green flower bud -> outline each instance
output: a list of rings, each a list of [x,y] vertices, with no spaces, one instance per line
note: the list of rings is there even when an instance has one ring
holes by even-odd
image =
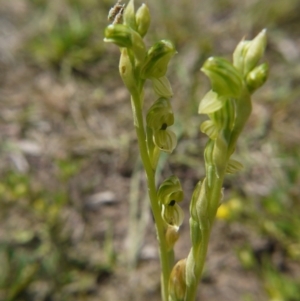
[[[171,105],[169,99],[162,97],[158,99],[157,99],[152,106],[148,110],[146,118],[147,126],[153,129],[154,130],[158,130],[163,129],[174,124],[174,116]]]
[[[164,181],[160,186],[158,190],[158,198],[160,203],[165,205],[169,205],[170,203],[177,202],[181,202],[183,199],[183,192],[179,179],[174,175],[173,175],[164,180]]]
[[[171,58],[176,52],[175,48],[171,42],[167,40],[161,40],[152,46],[148,51],[146,57],[145,62],[142,68],[141,75],[142,78],[159,78],[163,77],[166,73],[169,62]]]
[[[244,58],[244,75],[245,75],[253,69],[257,64],[262,57],[264,53],[266,46],[267,41],[266,34],[266,29],[264,29],[251,41],[248,48]]]
[[[237,46],[233,54],[233,64],[239,72],[243,75],[244,73],[244,59],[248,49],[251,42],[252,41],[245,40],[243,39]]]
[[[132,31],[128,26],[121,24],[112,24],[107,27],[106,27],[104,35],[105,35],[104,42],[110,42],[115,44],[119,46],[120,47],[125,47],[129,48],[132,47]]]
[[[170,293],[169,300],[172,301],[183,301],[185,296],[186,288],[186,281],[185,277],[186,271],[186,259],[182,259],[176,263],[171,272],[169,280],[169,295]]]
[[[136,21],[135,16],[134,0],[130,0],[126,7],[123,15],[124,23],[134,30],[136,31],[137,29]]]
[[[246,80],[247,84],[247,86],[250,92],[254,92],[255,90],[259,88],[266,82],[268,75],[269,67],[267,63],[265,63],[258,66],[248,73]]]
[[[128,54],[128,49],[126,48],[122,48],[121,51],[120,61],[119,64],[119,71],[122,79],[125,85],[128,89],[131,92],[135,90],[136,88],[136,82],[133,71],[132,63]]]
[[[212,90],[221,96],[232,97],[237,98],[241,93],[243,82],[242,84],[242,79],[238,71],[230,62],[225,59],[218,57],[210,57],[206,61],[201,69],[209,78],[212,86]]]
[[[119,47],[123,47],[132,49],[134,55],[138,61],[143,61],[145,57],[146,52],[145,45],[141,37],[136,31],[132,30],[129,26],[122,24],[112,24],[105,28],[105,35],[104,42],[110,42],[115,44],[119,46]]]
[[[136,14],[135,19],[136,17],[137,30],[139,34],[143,37],[145,36],[147,32],[150,25],[151,19],[150,12],[148,7],[146,4],[142,4],[137,11]]]
[[[162,205],[162,210],[161,214],[164,221],[169,225],[174,227],[178,230],[179,228],[182,224],[184,217],[184,212],[178,204],[174,201],[174,203],[170,203],[169,205]]]
[[[179,238],[179,229],[176,227],[168,225],[166,232],[166,238],[167,250],[170,251],[173,249],[175,244]]]
[[[154,131],[153,136],[153,141],[156,146],[162,151],[166,152],[167,153],[172,153],[175,148],[177,144],[177,138],[175,134],[175,133],[170,130],[166,129],[160,129],[162,130]]]

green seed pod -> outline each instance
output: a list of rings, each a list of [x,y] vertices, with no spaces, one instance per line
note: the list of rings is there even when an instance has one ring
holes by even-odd
[[[263,85],[266,81],[268,76],[269,68],[268,64],[266,63],[265,63],[258,66],[248,73],[246,80],[248,89],[252,93]]]
[[[167,40],[161,40],[152,46],[149,50],[146,56],[144,65],[143,65],[141,73],[141,77],[146,79],[149,78],[159,78],[163,77],[166,73],[169,62],[171,58],[176,52],[175,48],[171,42]]]
[[[185,296],[186,288],[186,281],[185,277],[186,269],[186,259],[182,259],[176,263],[171,272],[169,280],[169,294],[170,301],[183,301]]]
[[[170,251],[173,249],[175,244],[179,238],[179,231],[178,227],[173,227],[175,226],[168,225],[166,232],[166,238],[167,250]]]
[[[135,19],[136,17],[137,30],[139,34],[143,37],[145,36],[147,32],[150,25],[151,19],[150,12],[148,7],[146,4],[142,4],[137,11],[136,14]]]
[[[160,97],[160,98],[156,100],[152,106],[148,110],[146,118],[147,126],[153,129],[154,130],[159,130],[167,127],[173,125],[174,121],[174,116],[170,102],[170,100],[166,98],[162,97]]]
[[[244,57],[244,75],[247,75],[248,73],[249,72],[255,68],[257,64],[262,57],[264,53],[266,46],[267,41],[266,34],[266,29],[264,29],[251,41]]]
[[[132,63],[129,56],[127,48],[122,48],[121,51],[121,53],[119,65],[119,71],[122,79],[125,85],[131,93],[136,89],[136,81],[134,76]]]
[[[179,179],[174,174],[163,181],[158,190],[158,198],[160,203],[166,205],[170,205],[170,203],[174,201],[177,202],[181,202],[183,199],[183,192]]]
[[[243,84],[242,79],[238,71],[230,62],[225,59],[218,57],[210,57],[206,61],[201,69],[209,78],[212,86],[212,90],[218,94],[218,95],[228,97],[232,97],[236,98],[240,96]]]

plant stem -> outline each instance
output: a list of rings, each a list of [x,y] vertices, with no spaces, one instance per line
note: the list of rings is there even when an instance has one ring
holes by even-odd
[[[207,252],[210,234],[210,228],[203,231],[202,232],[202,239],[197,258],[195,258],[194,266],[195,278],[195,279],[187,289],[186,292],[185,301],[193,301],[196,299],[197,289],[202,273],[204,266]],[[193,251],[192,249],[191,252]]]
[[[186,291],[185,301],[195,301],[197,293],[197,289],[203,270],[207,253],[210,235],[212,227],[219,204],[220,200],[221,192],[222,187],[225,173],[217,175],[215,171],[211,173],[212,177],[211,185],[209,186],[207,183],[207,195],[209,202],[209,211],[208,209],[209,216],[202,222],[201,227],[201,231],[202,237],[200,245],[196,252],[193,251],[194,245],[190,252],[194,252],[192,257],[193,259],[194,275],[195,275],[194,279]]]
[[[132,93],[132,102],[134,119],[134,123],[136,131],[140,153],[141,157],[145,170],[147,178],[148,192],[150,200],[152,212],[154,217],[156,228],[159,247],[160,260],[162,273],[161,281],[162,297],[163,301],[168,301],[168,283],[173,262],[172,263],[173,252],[168,251],[165,236],[165,229],[164,222],[161,216],[160,208],[158,200],[156,187],[155,182],[155,170],[153,170],[151,162],[148,154],[145,131],[143,118],[141,104],[144,102],[140,95],[144,94],[136,92],[137,93]]]

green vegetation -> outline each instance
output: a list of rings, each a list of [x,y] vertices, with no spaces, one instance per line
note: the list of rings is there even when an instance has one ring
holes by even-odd
[[[146,174],[149,198],[155,222],[161,265],[161,295],[163,301],[195,301],[197,293],[197,287],[202,276],[210,235],[216,214],[223,198],[223,184],[226,173],[234,174],[244,168],[241,163],[231,158],[236,148],[237,141],[252,111],[251,94],[265,83],[268,73],[268,65],[265,63],[258,65],[264,53],[266,45],[266,30],[261,31],[252,41],[242,40],[233,52],[233,64],[221,57],[209,57],[201,69],[209,77],[212,88],[201,101],[199,107],[199,114],[207,114],[210,119],[203,122],[200,128],[209,138],[204,150],[206,176],[195,187],[190,203],[190,234],[192,246],[188,255],[174,264],[174,246],[179,237],[179,229],[183,222],[184,213],[179,205],[184,196],[180,181],[176,175],[172,175],[165,179],[160,186],[156,188],[156,172],[161,152],[172,153],[177,145],[177,136],[168,128],[174,124],[174,117],[171,102],[174,93],[166,76],[169,62],[177,51],[169,40],[160,40],[147,49],[143,39],[149,29],[151,17],[148,7],[143,3],[135,12],[134,1],[130,0],[126,7],[118,2],[109,12],[108,19],[113,23],[105,29],[105,42],[115,44],[120,47],[121,55],[119,65],[120,75],[131,96],[132,114],[141,158]],[[149,109],[145,110],[144,105],[145,85],[147,79],[151,81],[156,96]]]

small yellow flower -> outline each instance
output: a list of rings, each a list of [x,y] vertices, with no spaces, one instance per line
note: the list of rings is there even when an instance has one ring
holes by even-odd
[[[235,198],[230,199],[228,202],[221,204],[219,208],[218,209],[216,216],[219,219],[224,220],[228,220],[232,218],[242,211],[242,206],[241,201],[240,199],[235,197]]]
[[[229,219],[231,214],[230,213],[230,209],[228,205],[229,204],[223,204],[218,208],[216,216],[219,219],[223,220],[227,220]]]

